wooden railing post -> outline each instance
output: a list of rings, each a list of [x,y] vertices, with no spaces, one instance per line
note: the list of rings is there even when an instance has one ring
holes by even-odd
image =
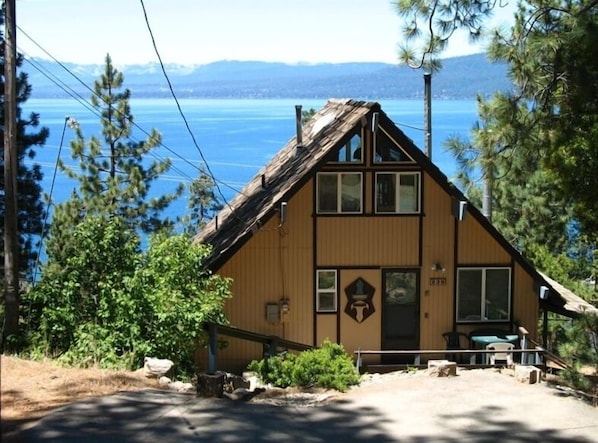
[[[217,327],[215,323],[210,323],[208,331],[209,331],[208,344],[208,374],[215,374],[217,371]]]
[[[528,345],[528,337],[529,333],[528,332],[524,327],[520,326],[518,330],[520,337],[520,345],[521,349],[527,349]],[[524,352],[521,353],[521,358],[520,360],[521,364],[527,364],[527,354]]]

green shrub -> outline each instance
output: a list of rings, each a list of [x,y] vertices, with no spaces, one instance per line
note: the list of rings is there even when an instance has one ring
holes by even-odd
[[[325,341],[321,348],[305,351],[297,355],[290,354],[272,357],[257,361],[253,361],[249,364],[248,369],[257,373],[262,381],[279,387],[297,386],[304,387],[318,387],[337,390],[343,392],[347,390],[349,386],[359,383],[359,375],[350,356],[345,351],[342,345],[334,344],[329,341]]]
[[[62,363],[77,366],[98,366],[103,368],[134,369],[141,367],[145,356],[167,358],[174,362],[177,376],[184,377],[196,372],[194,354],[202,334],[202,324],[207,321],[226,323],[224,312],[225,299],[230,297],[230,281],[209,272],[203,264],[210,252],[207,246],[194,243],[192,239],[184,235],[155,234],[150,237],[148,249],[144,252],[139,249],[139,238],[131,231],[127,230],[123,220],[117,217],[96,217],[88,216],[74,229],[70,239],[69,254],[51,254],[43,270],[41,281],[36,287],[24,294],[25,337],[29,339],[28,354],[33,356],[58,357]]]

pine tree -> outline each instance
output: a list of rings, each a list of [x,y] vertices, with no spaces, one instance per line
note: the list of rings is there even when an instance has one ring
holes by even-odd
[[[188,187],[189,197],[187,206],[188,210],[188,214],[182,217],[180,221],[183,226],[183,232],[193,238],[198,233],[212,217],[214,213],[222,209],[222,205],[214,192],[214,181],[211,176],[204,172],[200,172],[200,176],[191,182]]]
[[[17,63],[18,74],[16,80],[17,102],[17,160],[18,164],[17,177],[17,208],[18,214],[17,223],[19,235],[19,267],[21,275],[26,276],[30,275],[36,260],[39,235],[41,234],[44,217],[44,205],[42,201],[42,193],[41,182],[43,175],[39,164],[30,164],[36,155],[33,147],[43,147],[50,133],[47,127],[40,127],[40,115],[33,112],[26,116],[22,115],[21,107],[30,97],[32,89],[28,82],[28,75],[20,70],[24,60],[20,53],[17,57]],[[4,191],[4,173],[0,175],[0,187],[2,194],[0,201],[0,218],[4,219],[5,208]],[[4,122],[4,78],[3,73],[0,82],[0,98],[2,105],[0,112],[0,121]],[[4,35],[0,31],[0,69],[4,74]],[[2,154],[0,158],[0,169],[4,170],[4,133],[3,124],[0,128],[0,142],[2,146]],[[4,223],[0,227],[2,231],[0,238],[0,246],[4,251]],[[0,13],[0,24],[4,24],[4,8]],[[4,259],[0,264],[3,271]],[[26,158],[29,164],[25,164]]]
[[[151,233],[172,225],[173,221],[162,216],[163,212],[182,192],[182,185],[173,193],[151,198],[149,193],[151,184],[171,167],[170,159],[148,161],[147,159],[161,142],[161,135],[153,128],[145,140],[137,141],[133,139],[134,120],[129,103],[131,94],[129,89],[122,89],[125,76],[113,66],[111,58],[107,54],[104,73],[94,84],[94,94],[91,98],[91,104],[100,117],[101,136],[91,136],[90,140],[85,139],[82,127],[74,125],[76,139],[71,142],[72,158],[78,161],[78,171],[60,162],[58,167],[70,177],[78,181],[79,185],[69,200],[57,206],[54,212],[47,247],[57,254],[68,240],[68,231],[87,215],[98,214],[110,215],[124,219],[129,228],[147,233]]]

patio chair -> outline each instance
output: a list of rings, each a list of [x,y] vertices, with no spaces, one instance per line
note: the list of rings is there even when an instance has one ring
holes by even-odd
[[[453,331],[442,333],[442,335],[446,343],[446,350],[465,350],[469,348],[462,346],[462,337],[467,344],[469,339],[467,334],[461,332]],[[464,361],[464,354],[459,354],[447,353],[445,358],[455,361],[456,356],[460,363]]]
[[[511,351],[514,349],[514,345],[512,343],[504,342],[498,342],[486,345],[486,350],[498,351],[499,352],[487,353],[486,356],[486,364],[495,365],[497,360],[500,361],[505,361],[508,366],[513,366],[513,355]]]

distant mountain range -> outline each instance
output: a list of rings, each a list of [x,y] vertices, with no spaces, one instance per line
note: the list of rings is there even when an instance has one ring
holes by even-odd
[[[190,66],[167,64],[165,68],[177,98],[303,98],[307,99],[350,98],[370,100],[389,99],[412,99],[424,97],[423,71],[391,64],[362,62],[333,64],[291,64],[250,61],[220,61],[204,65]],[[443,69],[432,76],[432,92],[434,97],[440,99],[473,99],[479,94],[488,96],[499,90],[506,90],[510,87],[505,64],[491,64],[482,53],[468,56],[451,58],[443,60]],[[80,65],[69,63],[58,63],[34,58],[23,63],[22,70],[29,74],[29,82],[33,88],[32,98],[66,98],[75,93],[87,99],[91,94],[90,89],[104,70],[104,65]],[[125,87],[130,89],[134,98],[156,98],[169,97],[171,93],[159,65],[153,63],[142,65],[129,65],[118,69],[125,75]]]

